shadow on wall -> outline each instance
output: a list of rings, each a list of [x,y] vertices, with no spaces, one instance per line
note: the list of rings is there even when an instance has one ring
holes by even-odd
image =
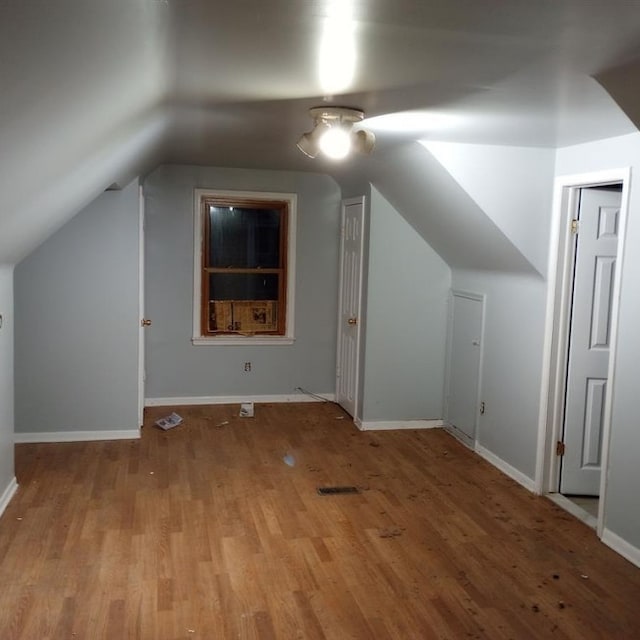
[[[366,169],[368,177],[380,192],[444,260],[452,268],[508,272],[526,274],[538,274],[537,270],[481,208],[461,187],[446,169],[420,143],[407,143],[387,150],[383,153],[368,159]]]

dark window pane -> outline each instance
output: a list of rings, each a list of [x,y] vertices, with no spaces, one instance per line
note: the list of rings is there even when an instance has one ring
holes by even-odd
[[[217,274],[209,274],[209,281],[210,287],[209,292],[210,300],[278,300],[279,290],[278,286],[279,274]]]
[[[209,266],[216,268],[234,267],[239,268],[278,268],[280,264],[280,210],[270,209],[223,206],[210,206]]]

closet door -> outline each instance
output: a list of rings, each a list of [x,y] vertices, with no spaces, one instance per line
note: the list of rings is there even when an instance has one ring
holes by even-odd
[[[476,431],[479,414],[480,372],[482,345],[484,305],[484,296],[465,292],[453,291],[451,297],[449,335],[448,374],[446,386],[445,419],[446,423],[453,428],[467,441],[474,442],[476,438]]]

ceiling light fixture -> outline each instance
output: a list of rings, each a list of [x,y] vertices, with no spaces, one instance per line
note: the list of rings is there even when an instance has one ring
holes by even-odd
[[[354,125],[362,121],[364,117],[364,112],[360,110],[346,107],[316,107],[309,110],[310,115],[314,122],[314,129],[302,135],[297,144],[298,148],[309,157],[314,158],[321,152],[328,157],[334,159],[341,159],[346,157],[352,149],[365,155],[371,153],[375,145],[375,135],[371,132],[363,129],[353,130]]]

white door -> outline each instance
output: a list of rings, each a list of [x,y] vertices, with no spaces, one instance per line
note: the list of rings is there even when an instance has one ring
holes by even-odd
[[[621,201],[621,191],[601,188],[586,188],[581,190],[577,228],[567,378],[564,429],[565,454],[562,460],[560,493],[597,496],[599,492],[601,465],[603,420],[608,376],[613,288],[618,242],[618,235]]]
[[[340,264],[340,283],[337,347],[336,400],[352,417],[356,418],[359,370],[359,354],[361,310],[362,270],[362,258],[364,234],[364,198],[344,200],[342,211]]]
[[[448,369],[445,415],[445,422],[455,428],[467,441],[475,441],[477,423],[479,412],[479,387],[483,325],[484,296],[454,291],[451,298]]]
[[[145,340],[144,329],[147,322],[144,318],[145,305],[144,304],[144,281],[145,244],[144,233],[144,197],[142,188],[140,188],[139,195],[139,268],[138,272],[139,284],[139,318],[138,353],[138,422],[139,426],[143,426],[144,416],[145,376]]]

